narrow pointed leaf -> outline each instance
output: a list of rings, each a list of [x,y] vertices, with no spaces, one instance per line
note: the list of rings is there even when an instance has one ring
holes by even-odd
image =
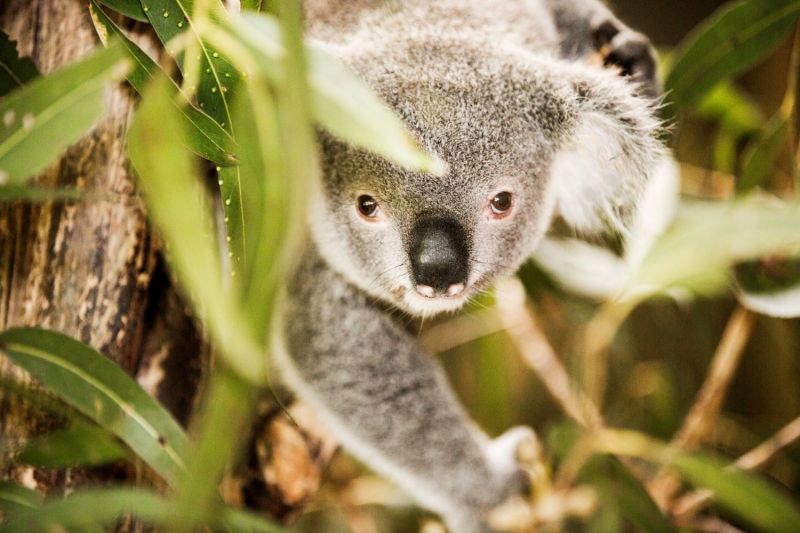
[[[212,118],[183,99],[183,102],[173,104],[180,110],[181,116],[189,128],[188,147],[196,154],[222,166],[236,164],[235,143],[229,133]],[[160,66],[146,53],[127,37],[115,23],[107,17],[101,8],[93,0],[90,4],[90,12],[97,31],[104,43],[111,37],[117,36],[135,64],[127,78],[133,87],[141,94],[147,82],[154,76],[163,72]],[[178,86],[173,89],[178,93]]]
[[[31,374],[47,389],[105,429],[117,436],[167,481],[173,481],[184,466],[184,458],[188,445],[187,437],[169,413],[116,364],[90,347],[63,334],[34,328],[17,328],[0,333],[0,351],[13,362]]]
[[[39,76],[39,72],[32,60],[28,57],[20,57],[15,43],[4,32],[0,31],[0,96],[3,96],[15,89],[22,86],[29,81]]]
[[[30,465],[46,468],[62,468],[76,466],[87,466],[107,464],[126,458],[129,454],[128,450],[122,445],[108,432],[100,428],[80,423],[73,423],[70,427],[45,434],[26,444],[17,457],[20,462]]]
[[[51,75],[38,78],[8,95],[0,103],[0,184],[22,184],[25,179],[42,171],[71,144],[82,136],[104,113],[106,104],[104,94],[109,83],[121,79],[127,72],[129,63],[120,43],[113,43],[107,49],[101,50],[81,61]]]
[[[223,358],[241,375],[253,382],[264,383],[266,356],[253,340],[246,320],[240,317],[241,312],[234,304],[231,292],[224,284],[218,243],[213,227],[210,203],[200,179],[192,164],[190,154],[181,146],[186,132],[171,101],[168,79],[155,79],[146,92],[129,134],[129,149],[131,161],[137,172],[139,186],[144,196],[151,218],[157,226],[167,246],[168,258],[180,282],[199,310],[199,314],[222,352]]]
[[[43,501],[43,495],[37,491],[30,489],[9,481],[4,480],[0,480],[0,510],[9,513],[14,512],[20,509],[30,509],[39,507]]]
[[[789,131],[789,120],[781,114],[777,114],[769,122],[764,130],[747,148],[743,156],[743,164],[741,173],[736,185],[737,193],[745,193],[760,185],[769,179],[770,175],[775,169],[780,151],[785,145]]]
[[[433,172],[442,172],[444,163],[422,151],[399,117],[382,102],[367,85],[358,78],[336,58],[320,49],[308,46],[308,82],[311,90],[310,99],[312,118],[327,130],[343,139],[382,155],[408,168]],[[285,75],[280,63],[284,53],[278,24],[269,15],[245,13],[224,23],[231,34],[242,40],[257,62],[264,76],[275,84],[281,83]]]
[[[745,70],[772,50],[787,37],[800,13],[800,0],[743,0],[726,4],[694,30],[684,41],[665,83],[666,92],[672,100],[682,106],[691,105],[720,81]]]
[[[800,532],[800,511],[795,503],[778,490],[756,475],[729,467],[719,459],[711,456],[697,453],[688,453],[667,446],[642,434],[630,431],[604,430],[598,438],[598,446],[606,452],[622,455],[637,457],[674,468],[684,476],[693,485],[713,490],[718,504],[748,523],[757,530],[779,533]]]
[[[38,531],[94,531],[99,526],[110,525],[123,516],[129,514],[147,524],[158,525],[170,524],[172,510],[168,500],[153,492],[143,489],[123,487],[111,487],[102,489],[86,489],[80,490],[63,499],[53,498],[37,509],[19,509],[8,514],[8,521],[0,527],[0,532],[7,533]],[[221,510],[216,520],[211,525],[213,530],[246,531],[256,533],[273,533],[282,531],[282,529],[252,514],[228,507]]]
[[[147,22],[147,17],[140,0],[97,0],[102,4],[111,9],[123,15],[138,21]]]

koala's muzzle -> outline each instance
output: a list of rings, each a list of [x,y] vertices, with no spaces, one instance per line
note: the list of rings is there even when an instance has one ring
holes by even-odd
[[[469,253],[465,231],[459,223],[453,219],[441,217],[422,217],[412,229],[409,249],[412,271],[417,291],[421,294],[428,297],[445,294],[455,296],[463,290],[468,276],[468,257]]]

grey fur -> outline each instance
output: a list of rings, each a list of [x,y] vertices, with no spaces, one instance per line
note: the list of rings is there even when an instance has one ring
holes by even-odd
[[[396,481],[422,504],[442,515],[453,532],[486,531],[486,512],[523,487],[513,455],[517,443],[529,433],[518,429],[492,442],[468,420],[435,363],[392,311],[396,308],[418,317],[455,309],[499,277],[513,272],[531,253],[557,213],[580,231],[593,232],[611,224],[623,231],[646,180],[663,151],[650,99],[644,98],[643,84],[657,82],[652,75],[632,83],[610,70],[587,66],[582,58],[593,46],[592,28],[610,20],[622,35],[634,35],[595,0],[501,0],[489,3],[476,0],[334,0],[306,0],[307,35],[344,60],[392,106],[426,149],[442,158],[450,167],[442,178],[409,171],[320,133],[324,178],[312,202],[309,234],[301,264],[286,287],[284,310],[276,325],[275,359],[287,384],[319,411],[347,448],[378,472]],[[459,297],[425,298],[415,292],[407,254],[411,229],[420,216],[433,214],[450,216],[464,228],[468,239],[470,275],[467,289]],[[513,213],[503,220],[490,220],[485,213],[486,201],[500,189],[514,192]],[[386,219],[377,223],[365,222],[354,209],[356,196],[367,193],[378,199]]]

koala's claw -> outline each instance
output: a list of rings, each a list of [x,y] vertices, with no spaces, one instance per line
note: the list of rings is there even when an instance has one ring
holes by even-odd
[[[648,38],[642,34],[633,31],[614,21],[606,20],[594,26],[592,37],[595,48],[602,56],[604,66],[610,66],[617,67],[622,75],[631,79],[640,84],[644,97],[657,98],[661,92],[661,85],[657,73],[655,53]]]

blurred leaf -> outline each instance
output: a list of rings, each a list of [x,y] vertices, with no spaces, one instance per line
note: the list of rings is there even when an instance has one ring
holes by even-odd
[[[716,85],[701,98],[693,107],[692,112],[699,117],[719,123],[719,127],[739,137],[752,134],[759,130],[764,123],[764,118],[757,104],[744,92],[736,87],[729,81],[722,81]]]
[[[0,203],[5,202],[12,202],[22,200],[30,202],[61,201],[75,201],[88,200],[92,195],[79,190],[62,188],[46,188],[33,186],[13,185],[11,186],[0,186]]]
[[[141,0],[96,0],[100,3],[117,12],[128,17],[138,21],[144,22],[148,21],[147,16],[142,6]]]
[[[713,149],[713,154],[714,168],[719,171],[730,174],[735,170],[738,152],[739,137],[736,132],[720,127],[717,131],[714,142]]]
[[[378,153],[406,167],[435,173],[444,171],[443,163],[422,151],[399,118],[373,93],[369,87],[346,68],[338,59],[318,48],[311,46],[308,50],[308,82],[311,89],[311,111],[314,119],[329,131],[345,140]],[[264,76],[273,83],[279,84],[285,75],[279,63],[284,51],[280,38],[280,28],[272,18],[264,14],[245,13],[223,23],[229,33],[242,41],[255,59]]]
[[[767,256],[757,260],[740,263],[735,266],[734,271],[737,287],[737,295],[742,304],[754,311],[771,316],[782,318],[791,318],[800,316],[800,257],[771,257]]]
[[[165,241],[171,266],[194,303],[227,362],[241,375],[256,383],[263,383],[266,375],[266,358],[264,352],[251,337],[248,323],[234,304],[231,292],[224,287],[218,244],[214,232],[210,204],[200,179],[192,166],[190,155],[182,146],[186,133],[170,95],[170,83],[164,76],[153,81],[145,94],[129,134],[129,150],[132,163],[138,174],[138,182],[151,216]]]
[[[743,155],[743,164],[739,180],[737,182],[737,193],[741,194],[761,185],[775,169],[780,150],[785,146],[789,131],[789,119],[779,113],[770,120],[765,129],[757,138],[748,145]]]
[[[288,211],[292,204],[285,199],[292,197],[292,181],[284,172],[283,149],[280,143],[282,137],[274,100],[269,89],[260,85],[254,76],[247,85],[240,90],[234,108],[238,136],[248,141],[242,144],[240,169],[243,189],[247,192],[243,196],[243,219],[249,230],[248,248],[245,252],[249,260],[243,271],[240,285],[245,307],[256,335],[260,335],[263,341],[269,330],[262,325],[269,324],[274,297],[281,275],[280,252],[286,240],[286,223],[290,218]]]
[[[609,527],[607,523],[601,525],[598,521],[614,520],[613,514],[609,515],[608,510],[612,510],[623,517],[635,527],[635,531],[667,533],[675,530],[650,497],[645,487],[620,462],[616,457],[606,456],[596,456],[585,467],[580,479],[586,480],[598,488],[597,493],[600,499],[597,513],[590,524],[595,524],[594,531],[621,531],[625,529],[621,527]]]
[[[256,400],[253,387],[233,373],[223,368],[217,368],[213,380],[211,390],[203,407],[201,439],[194,453],[188,463],[190,465],[177,488],[177,496],[173,518],[177,523],[192,529],[201,524],[209,521],[218,514],[222,503],[218,493],[218,486],[226,466],[235,463],[237,455],[249,440],[249,426],[255,412],[252,408]],[[240,438],[230,438],[235,434]]]
[[[674,223],[655,244],[645,259],[625,297],[636,299],[667,289],[680,287],[706,293],[719,290],[728,282],[727,269],[735,263],[773,253],[791,253],[800,249],[800,234],[796,231],[800,224],[800,203],[779,204],[752,199],[727,202],[684,202]]]
[[[680,46],[680,50],[665,83],[665,88],[670,98],[678,104],[685,107],[695,102],[720,81],[745,70],[773,49],[787,37],[800,13],[800,0],[743,0],[726,4],[693,30]]]
[[[37,508],[43,501],[43,495],[37,491],[22,486],[16,483],[4,480],[0,480],[0,509],[8,514],[24,508]]]
[[[13,90],[22,86],[29,81],[39,76],[38,69],[29,57],[20,57],[14,41],[11,41],[8,35],[0,30],[0,97],[4,96]]]
[[[183,98],[181,103],[173,102],[174,106],[178,108],[189,130],[187,147],[198,155],[222,166],[234,165],[237,161],[235,154],[235,142],[228,132],[224,129],[212,118],[193,106]],[[163,72],[159,65],[147,54],[126,36],[114,22],[110,20],[96,2],[92,0],[90,4],[90,11],[94,25],[104,44],[108,41],[109,35],[118,37],[134,62],[134,66],[127,78],[131,85],[141,94],[147,82],[155,76]],[[174,92],[179,93],[178,87],[174,86]]]
[[[102,427],[120,438],[143,460],[168,481],[175,481],[178,472],[184,469],[184,458],[188,447],[188,441],[183,431],[165,409],[149,395],[115,363],[85,344],[59,333],[33,328],[16,328],[0,333],[0,349],[7,358],[28,372],[49,390]]]
[[[598,447],[608,453],[637,457],[674,468],[695,486],[707,488],[714,491],[716,500],[721,506],[759,530],[780,533],[800,531],[800,510],[783,493],[753,474],[727,467],[722,461],[709,456],[698,454],[691,454],[669,447],[642,434],[630,431],[605,430],[600,433],[598,440]]]
[[[129,64],[124,59],[124,51],[120,43],[113,43],[109,48],[99,51],[79,62],[48,76],[38,78],[11,93],[0,102],[0,184],[21,184],[25,179],[42,171],[72,143],[81,137],[102,115],[105,109],[104,93],[108,83],[120,79],[126,74]]]
[[[0,527],[1,533],[26,533],[32,531],[94,531],[97,525],[110,525],[124,515],[130,514],[147,524],[164,524],[169,522],[171,508],[165,499],[155,493],[141,489],[115,487],[111,488],[80,490],[63,499],[51,499],[40,508],[32,509],[22,508],[8,514],[8,521]],[[251,514],[229,508],[221,511],[213,524],[216,530],[225,530],[272,533],[281,529]]]
[[[264,0],[241,0],[241,8],[243,11],[246,10],[258,12],[262,12],[261,11],[263,7]]]
[[[53,431],[35,439],[27,444],[19,454],[18,459],[25,464],[46,468],[62,468],[74,466],[81,466],[102,465],[123,459],[128,456],[128,451],[113,436],[103,429],[80,423],[73,423],[67,429]]]

